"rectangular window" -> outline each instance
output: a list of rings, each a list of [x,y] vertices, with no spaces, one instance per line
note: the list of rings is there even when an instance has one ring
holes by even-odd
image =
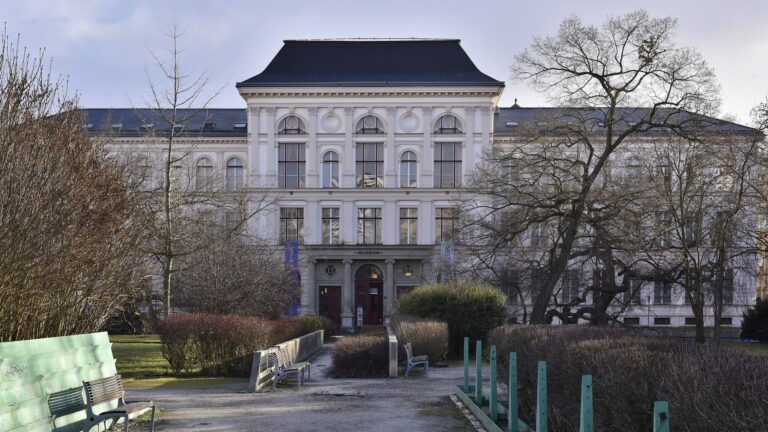
[[[280,209],[280,244],[295,243],[303,243],[304,213],[304,208],[285,207]]]
[[[400,208],[400,244],[407,245],[417,244],[418,208]]]
[[[701,213],[697,212],[692,212],[686,215],[685,226],[685,235],[686,243],[691,247],[699,245],[701,234]]]
[[[640,324],[640,320],[639,317],[627,317],[623,318],[623,323],[626,325],[638,325]]]
[[[654,320],[654,325],[670,325],[671,323],[671,319],[668,317],[655,317]]]
[[[435,208],[435,243],[438,244],[445,242],[456,242],[456,237],[458,225],[458,211],[454,208]]]
[[[340,229],[339,208],[322,208],[322,243],[329,245],[336,245],[340,243],[340,236],[339,231]]]
[[[724,276],[723,287],[722,300],[725,305],[733,304],[734,290],[734,269],[727,269]]]
[[[565,304],[570,304],[576,301],[580,296],[580,283],[579,272],[576,270],[566,270],[563,280],[562,289],[562,302]]]
[[[358,208],[358,244],[381,244],[381,208]]]
[[[696,319],[693,317],[686,317],[685,320],[685,325],[695,325],[696,323]]]
[[[637,305],[641,304],[641,298],[642,280],[634,278],[630,278],[628,290],[624,292],[624,303],[632,305]]]
[[[654,305],[670,305],[671,303],[672,282],[658,281],[654,281]]]
[[[279,143],[278,170],[278,186],[281,188],[301,188],[305,187],[305,168],[306,163],[305,152],[305,144],[301,143]]]
[[[506,294],[508,299],[508,304],[513,306],[518,305],[519,301],[520,285],[520,270],[509,270],[502,273],[502,283]]]
[[[453,188],[461,186],[462,172],[462,147],[460,143],[435,143],[434,150],[434,188]]]
[[[656,225],[655,246],[663,248],[671,246],[673,231],[672,220],[673,222],[672,214],[668,211],[658,211],[656,214]]]
[[[383,151],[383,143],[359,143],[356,149],[356,183],[358,188],[379,188],[383,187],[383,174],[384,176],[383,163],[384,158]]]
[[[720,320],[720,324],[722,325],[726,325],[728,326],[733,325],[732,318],[730,317],[721,317]]]

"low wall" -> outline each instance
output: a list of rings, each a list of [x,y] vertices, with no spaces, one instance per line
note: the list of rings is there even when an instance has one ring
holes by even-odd
[[[307,359],[323,348],[324,330],[319,330],[302,336],[276,345],[265,350],[258,351],[254,352],[248,391],[253,392],[258,391],[265,386],[271,381],[274,374],[274,364],[270,364],[270,358],[269,354],[274,352],[278,349],[285,350],[292,362],[300,362]]]
[[[80,411],[56,418],[54,424],[48,403],[49,395],[64,390],[82,388],[82,382],[115,375],[116,370],[110,342],[106,332],[88,334],[0,343],[0,430],[8,432],[29,432],[58,430],[63,429],[74,431],[83,430],[76,425],[85,418],[85,411]],[[102,407],[115,407],[117,402],[113,403]]]

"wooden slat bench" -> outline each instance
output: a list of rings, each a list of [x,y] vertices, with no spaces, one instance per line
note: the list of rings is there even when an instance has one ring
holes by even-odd
[[[83,382],[86,394],[87,408],[86,406],[87,417],[84,424],[84,432],[89,432],[91,428],[101,422],[109,419],[113,419],[112,426],[116,424],[119,419],[124,419],[124,431],[128,431],[128,422],[130,418],[136,417],[150,410],[152,411],[150,426],[150,430],[154,431],[155,404],[151,401],[126,404],[124,400],[124,388],[120,374],[110,377],[89,381]],[[113,401],[117,400],[118,406],[112,409],[98,413],[94,411],[94,407],[100,404]]]
[[[50,394],[48,401],[48,405],[51,416],[52,431],[58,432],[82,431],[83,421],[80,421],[60,426],[55,423],[57,419],[77,412],[86,410],[86,404],[83,398],[83,387],[76,387]]]

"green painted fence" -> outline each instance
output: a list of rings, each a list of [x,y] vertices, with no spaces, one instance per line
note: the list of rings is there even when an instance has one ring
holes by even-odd
[[[547,373],[547,361],[539,361],[537,367],[537,387],[535,425],[531,427],[518,417],[518,404],[517,353],[509,352],[508,406],[504,407],[497,399],[497,353],[496,346],[491,346],[489,352],[489,368],[490,380],[488,393],[484,392],[482,377],[482,341],[476,341],[475,354],[475,383],[470,385],[469,338],[464,337],[464,378],[462,384],[456,386],[455,394],[489,432],[548,432]],[[592,379],[592,375],[583,375],[581,383],[580,432],[594,432],[594,417]],[[654,405],[653,432],[670,432],[669,404],[665,401],[656,401]],[[500,423],[506,426],[503,430]]]
[[[44,431],[81,431],[80,423],[85,417],[85,412],[81,410],[53,418],[49,406],[49,395],[71,389],[82,389],[82,382],[117,374],[107,332],[0,343],[0,431],[16,432],[27,431],[31,432]],[[101,407],[115,407],[116,401]]]

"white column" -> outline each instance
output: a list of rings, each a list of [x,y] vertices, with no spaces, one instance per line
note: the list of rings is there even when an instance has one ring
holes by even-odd
[[[343,170],[342,188],[355,188],[355,168],[354,151],[353,134],[355,125],[353,123],[353,115],[354,109],[350,107],[344,108],[344,123],[345,133],[344,152],[342,164]]]
[[[386,200],[382,212],[382,243],[385,245],[399,245],[399,215],[395,200]]]
[[[317,313],[315,298],[317,290],[315,285],[316,259],[308,259],[306,267],[306,281],[303,287],[302,296],[301,315],[313,315]]]
[[[250,186],[259,186],[259,176],[260,174],[258,166],[259,160],[259,149],[258,145],[259,141],[259,109],[255,107],[248,107],[248,114],[247,124],[248,132],[248,164],[249,180],[248,182]]]
[[[395,108],[386,108],[387,118],[387,136],[385,144],[385,158],[384,162],[385,170],[385,187],[396,188],[396,170],[397,164],[395,142],[395,130],[396,126],[395,121]]]
[[[308,200],[305,207],[304,244],[319,244],[321,239],[320,240],[321,223],[317,201],[310,201]]]
[[[420,188],[432,188],[433,186],[434,153],[432,139],[432,107],[423,109],[422,123],[423,131],[424,131],[420,165],[421,169],[421,177]]]
[[[394,274],[394,269],[395,259],[388,259],[385,261],[386,265],[386,271],[384,283],[384,317],[388,318],[391,314],[394,308],[395,293],[394,282],[395,275]]]
[[[434,217],[432,204],[429,200],[421,203],[418,213],[418,244],[426,245],[430,245],[434,244]]]
[[[353,201],[343,201],[340,213],[341,239],[344,244],[353,245],[357,243],[357,217]]]
[[[317,108],[312,107],[308,109],[309,120],[308,129],[308,139],[306,153],[306,162],[307,188],[315,188],[319,186],[318,181],[318,173],[317,169],[318,165],[317,125]]]
[[[266,146],[267,150],[266,159],[267,168],[263,186],[268,187],[277,187],[276,175],[277,155],[276,151],[278,145],[275,138],[275,108],[267,108],[267,141]]]
[[[475,110],[472,106],[465,108],[465,140],[463,150],[464,171],[468,173],[474,170],[476,165],[475,156],[474,127],[475,122],[474,117]]]
[[[354,282],[352,278],[352,273],[351,266],[353,261],[350,259],[343,260],[344,268],[344,278],[342,290],[342,329],[351,330],[354,328],[354,316],[353,312],[354,306]]]

